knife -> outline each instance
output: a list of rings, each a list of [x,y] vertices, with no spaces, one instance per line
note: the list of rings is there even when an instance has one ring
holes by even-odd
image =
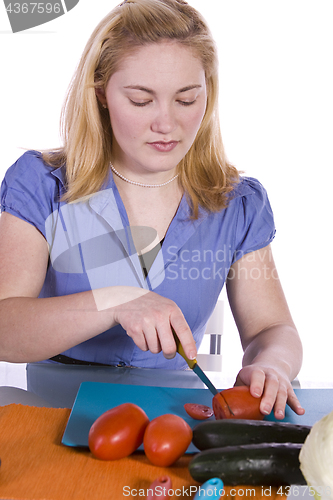
[[[192,369],[198,376],[211,392],[214,395],[218,394],[218,391],[209,379],[205,374],[198,364],[196,359],[191,360],[187,357],[185,353],[178,337],[172,327],[172,329],[177,348],[177,352],[182,356],[188,365],[190,369]]]

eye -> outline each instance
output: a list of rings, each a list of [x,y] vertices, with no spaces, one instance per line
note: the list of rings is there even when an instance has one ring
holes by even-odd
[[[139,107],[143,107],[147,105],[152,101],[148,100],[150,101],[135,101],[131,99],[130,98],[130,102],[135,106]]]
[[[193,105],[196,101],[197,100],[189,101],[183,101],[179,100],[178,102],[182,105],[184,106],[188,106]]]

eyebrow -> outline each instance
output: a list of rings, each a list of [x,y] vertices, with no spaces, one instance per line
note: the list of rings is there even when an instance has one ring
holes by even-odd
[[[154,95],[155,93],[155,91],[151,89],[144,87],[140,85],[131,85],[123,87],[126,89],[130,89],[143,91]],[[183,93],[193,89],[200,88],[203,86],[199,84],[193,84],[195,85],[190,85],[183,88],[182,88],[176,92],[176,94],[181,93]]]

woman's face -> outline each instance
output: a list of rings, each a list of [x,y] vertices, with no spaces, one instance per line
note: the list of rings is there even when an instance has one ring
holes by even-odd
[[[170,178],[177,165],[185,155],[193,143],[205,113],[207,97],[206,90],[205,74],[201,61],[193,55],[192,51],[177,42],[168,41],[144,46],[123,60],[119,70],[112,75],[107,85],[105,95],[99,95],[100,100],[107,103],[113,132],[113,163],[124,175],[128,175],[132,180],[146,178],[153,182]]]

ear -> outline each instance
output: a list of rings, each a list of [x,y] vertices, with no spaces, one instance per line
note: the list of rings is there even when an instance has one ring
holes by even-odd
[[[100,87],[96,87],[95,90],[96,96],[103,107],[105,107],[107,106],[107,102],[104,90]]]

